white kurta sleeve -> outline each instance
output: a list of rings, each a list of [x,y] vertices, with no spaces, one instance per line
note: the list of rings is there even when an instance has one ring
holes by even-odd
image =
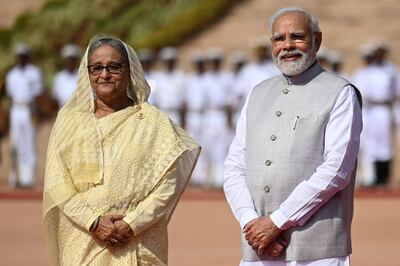
[[[326,127],[325,140],[324,160],[322,164],[318,166],[314,174],[307,180],[300,183],[289,196],[271,216],[272,221],[281,229],[285,230],[295,226],[303,226],[311,216],[339,191],[343,189],[349,184],[356,161],[359,145],[359,138],[362,127],[361,108],[355,92],[352,86],[348,85],[342,91],[338,97],[330,114],[330,118]]]
[[[246,180],[246,165],[245,161],[246,139],[246,114],[249,96],[248,97],[240,115],[237,125],[235,138],[234,138],[230,147],[228,155],[225,161],[224,180],[224,190],[226,198],[232,210],[235,217],[240,224],[242,229],[249,221],[259,217],[256,211]]]

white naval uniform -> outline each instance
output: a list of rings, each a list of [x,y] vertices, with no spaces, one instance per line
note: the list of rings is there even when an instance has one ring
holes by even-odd
[[[181,116],[180,111],[183,105],[184,95],[184,81],[185,77],[184,73],[178,70],[175,70],[171,72],[163,71],[159,71],[154,77],[155,82],[157,85],[157,89],[152,93],[151,100],[152,104],[156,105],[159,109],[166,113],[175,123],[181,125]]]
[[[223,183],[223,164],[227,154],[228,148],[232,135],[229,129],[228,118],[226,109],[229,104],[230,93],[232,93],[231,84],[233,76],[230,72],[224,70],[220,70],[216,72],[207,72],[206,103],[204,117],[204,153],[209,166],[208,170],[209,184],[216,187],[222,187]]]
[[[15,186],[18,179],[20,185],[25,186],[33,186],[35,182],[36,150],[35,143],[36,134],[34,125],[32,119],[31,104],[42,91],[42,79],[40,70],[32,64],[28,64],[23,68],[16,66],[10,70],[6,77],[6,91],[12,102],[12,106],[10,112],[10,144],[14,155],[13,164],[10,170],[10,178],[9,176],[10,185]]]
[[[65,69],[64,69],[60,71],[55,75],[52,93],[53,97],[57,100],[59,107],[61,109],[75,90],[77,85],[78,75],[78,69],[72,72]]]
[[[186,106],[186,121],[185,128],[190,135],[202,146],[204,146],[204,123],[203,119],[206,101],[207,79],[207,74],[199,74],[193,73],[189,74],[185,80],[185,90],[184,99]],[[207,173],[206,162],[204,153],[202,153],[199,158],[196,166],[192,175],[191,183],[195,185],[200,185],[202,186],[207,185]]]
[[[311,216],[332,196],[330,192],[346,186],[351,176],[343,173],[350,173],[354,166],[356,155],[346,155],[358,151],[357,147],[353,147],[357,141],[349,141],[360,130],[362,125],[354,122],[362,120],[352,118],[361,116],[361,110],[355,92],[351,86],[346,86],[340,94],[331,112],[330,119],[326,127],[324,159],[327,167],[318,167],[313,175],[307,180],[299,184],[289,196],[270,217],[277,227],[288,229],[292,227],[304,225]],[[248,222],[258,217],[246,180],[246,164],[245,160],[246,142],[246,117],[248,98],[240,115],[237,126],[236,135],[230,147],[228,156],[225,162],[224,183],[224,189],[226,197],[235,217],[243,229]],[[340,266],[349,266],[349,256],[309,261],[267,261],[247,262],[241,261],[241,266],[323,266],[331,265]],[[347,159],[354,158],[354,160]]]
[[[362,176],[360,172],[361,182],[365,185],[370,185],[374,183],[374,179],[373,162],[378,161],[387,161],[392,159],[393,155],[393,144],[392,140],[393,120],[393,114],[389,105],[379,105],[369,104],[368,101],[394,101],[395,93],[395,80],[392,72],[387,70],[384,66],[370,65],[358,71],[354,77],[354,83],[359,89],[363,97],[363,114],[364,128],[361,137],[360,153],[364,171]]]
[[[396,70],[396,102],[394,108],[394,113],[396,125],[397,139],[397,141],[400,145],[400,71],[398,70]]]
[[[155,95],[158,88],[157,83],[157,73],[159,72],[154,71],[150,71],[144,73],[145,78],[148,83],[150,87],[150,90],[151,92],[149,96],[148,101],[150,104],[155,105],[154,101],[154,95]]]
[[[244,69],[242,68],[239,72],[235,73],[233,73],[232,78],[232,86],[231,84],[232,91],[230,96],[230,100],[229,100],[232,107],[233,114],[232,115],[232,121],[233,125],[236,125],[238,121],[240,114],[240,112],[242,108],[245,101],[247,95],[242,88],[246,86],[242,86],[245,82],[243,81],[244,77],[243,73]]]
[[[395,101],[393,113],[396,127],[397,136],[397,140],[400,144],[400,71],[392,62],[388,61],[387,61],[385,62],[384,63],[384,67],[390,74],[391,72],[394,77],[395,81],[394,80],[396,101]]]

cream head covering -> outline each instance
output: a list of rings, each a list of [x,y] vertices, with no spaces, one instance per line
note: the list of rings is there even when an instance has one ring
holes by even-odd
[[[77,89],[72,96],[63,109],[77,108],[81,111],[88,112],[94,112],[94,94],[90,84],[89,76],[87,68],[88,64],[88,53],[89,49],[96,41],[107,38],[120,41],[124,46],[127,52],[130,72],[130,78],[129,95],[133,96],[135,105],[140,105],[147,101],[150,92],[150,88],[144,77],[143,71],[138,57],[135,51],[129,45],[114,37],[104,34],[99,34],[92,38],[81,61],[79,69]]]

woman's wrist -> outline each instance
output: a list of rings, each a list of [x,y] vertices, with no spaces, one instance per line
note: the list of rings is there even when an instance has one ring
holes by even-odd
[[[99,222],[101,216],[98,216],[96,220],[94,221],[90,227],[89,231],[92,232],[96,230],[98,226]]]

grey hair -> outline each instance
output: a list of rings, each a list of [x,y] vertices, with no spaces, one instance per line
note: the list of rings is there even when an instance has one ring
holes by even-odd
[[[94,51],[98,48],[104,46],[108,46],[112,47],[118,51],[122,57],[123,63],[127,64],[129,70],[129,59],[127,50],[125,46],[120,40],[112,38],[106,37],[97,40],[93,42],[90,46],[88,50],[87,61],[89,62],[91,56]],[[127,97],[133,100],[135,100],[131,93],[131,90],[129,89],[131,85],[127,85],[129,86],[126,89],[126,93]],[[96,93],[94,90],[94,96],[96,99]]]
[[[280,9],[276,12],[269,18],[268,23],[268,29],[272,35],[273,25],[276,20],[276,19],[285,14],[290,13],[300,13],[305,15],[308,19],[313,33],[320,32],[319,24],[317,18],[313,15],[304,9],[300,7],[288,7]]]
[[[96,49],[102,46],[110,46],[117,50],[121,55],[124,63],[129,64],[128,54],[126,49],[124,45],[120,40],[112,38],[105,37],[97,40],[92,43],[88,50],[88,56],[87,60],[89,61],[92,54]]]

